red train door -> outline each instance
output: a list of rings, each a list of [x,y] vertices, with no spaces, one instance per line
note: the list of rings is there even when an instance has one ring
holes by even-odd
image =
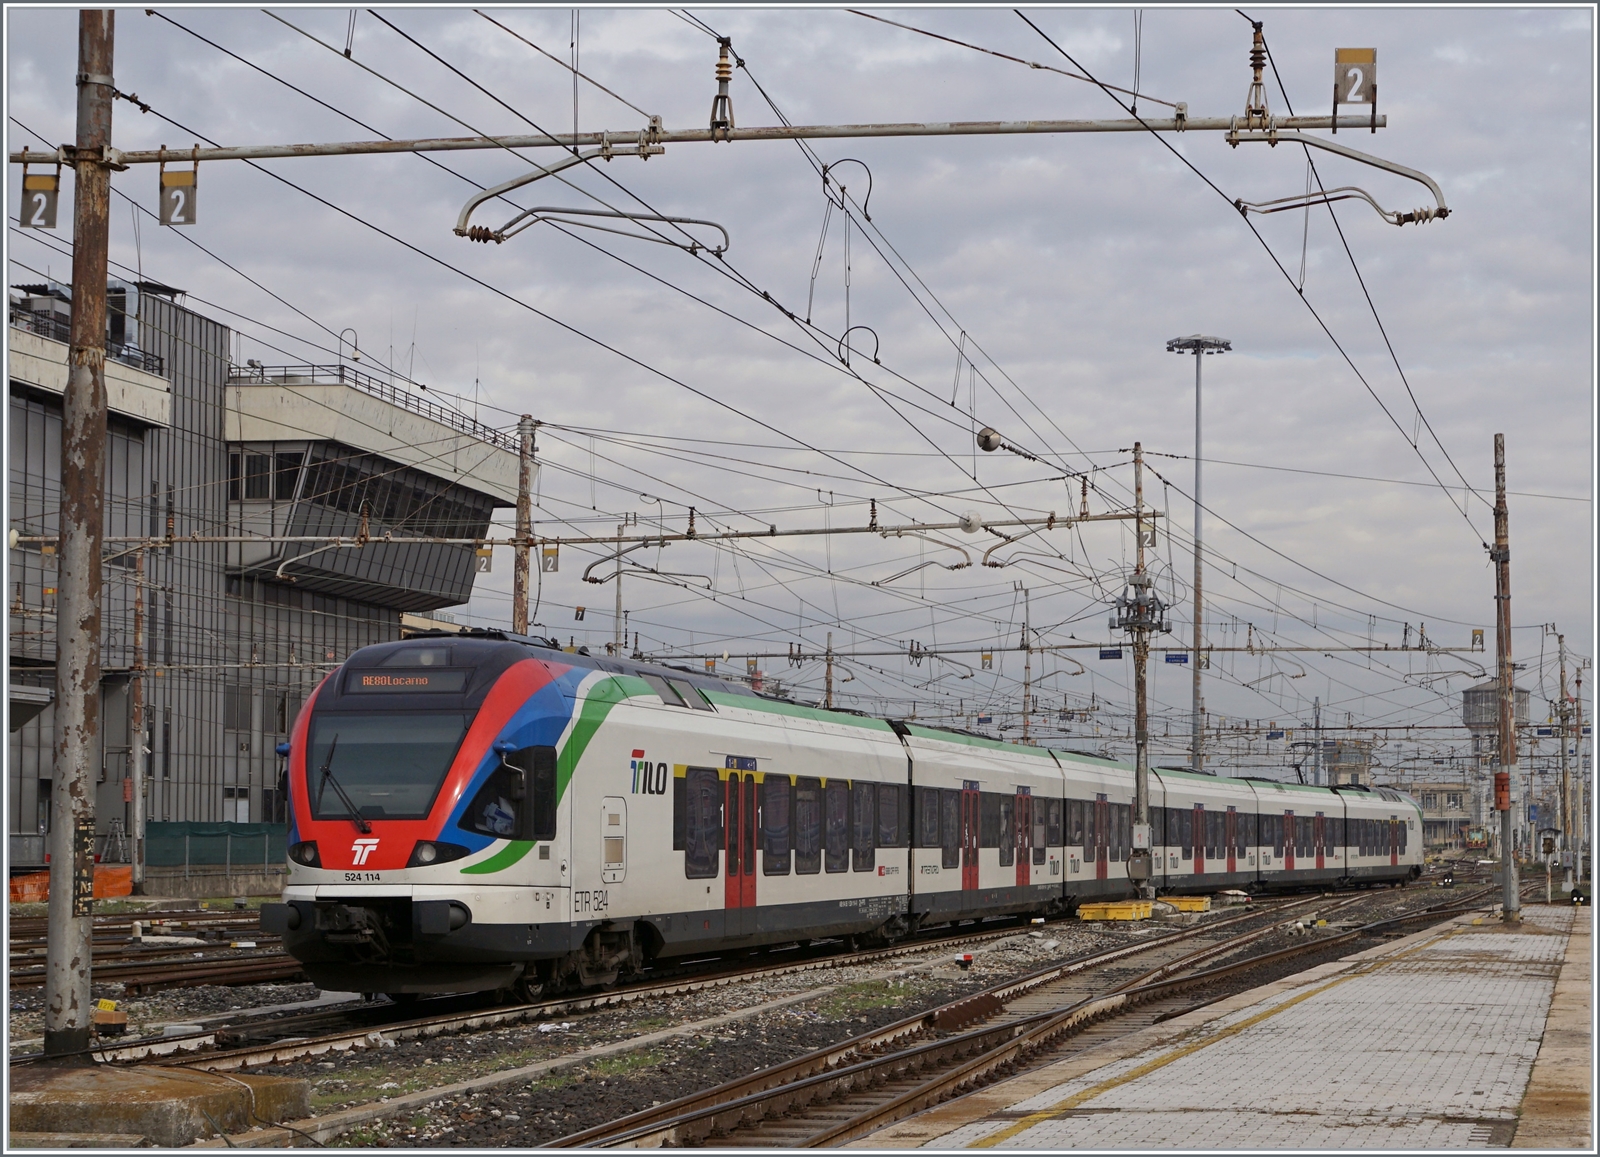
[[[1231,874],[1237,870],[1236,862],[1237,811],[1235,806],[1228,806],[1225,817],[1226,867],[1227,872]]]
[[[1026,887],[1031,881],[1033,814],[1033,799],[1031,794],[1019,791],[1016,796],[1013,810],[1015,858],[1015,882],[1018,887]]]
[[[757,816],[755,775],[746,774],[744,778],[742,816],[743,842],[741,861],[741,907],[748,911],[747,930],[753,932],[755,928],[756,890],[756,824]]]
[[[726,873],[725,882],[725,931],[729,936],[755,933],[754,821],[755,817],[754,777],[729,773],[725,787]]]
[[[1283,853],[1283,866],[1285,870],[1295,870],[1295,841],[1297,837],[1296,823],[1294,813],[1286,810],[1283,819],[1284,844]]]
[[[1104,793],[1098,793],[1094,806],[1094,824],[1096,875],[1097,880],[1104,880],[1108,878],[1108,857],[1110,808]]]
[[[964,781],[962,794],[961,861],[963,891],[976,891],[979,885],[980,794],[976,782]]]
[[[1398,866],[1398,842],[1397,821],[1396,817],[1390,817],[1388,824],[1390,865]]]
[[[1205,853],[1206,842],[1208,835],[1206,828],[1206,815],[1202,804],[1195,804],[1193,815],[1193,837],[1194,841],[1193,852],[1194,872],[1198,875],[1204,873],[1206,860]]]

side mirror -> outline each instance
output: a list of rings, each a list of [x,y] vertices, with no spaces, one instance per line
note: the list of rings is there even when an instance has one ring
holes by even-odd
[[[276,745],[275,750],[276,754],[282,757],[288,757],[291,750],[289,742],[283,742]]]

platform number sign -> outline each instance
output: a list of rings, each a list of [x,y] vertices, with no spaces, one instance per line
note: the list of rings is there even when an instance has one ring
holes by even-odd
[[[19,222],[23,228],[46,229],[55,229],[57,222],[57,210],[60,179],[59,173],[51,174],[25,173],[23,179],[22,202]]]
[[[558,546],[549,546],[542,548],[541,567],[543,573],[559,573],[559,550]]]
[[[197,169],[186,171],[167,171],[163,169],[160,175],[160,224],[164,226],[193,225],[196,219]]]
[[[491,573],[492,569],[493,548],[485,546],[476,549],[476,573]]]
[[[1377,79],[1376,48],[1342,48],[1336,50],[1335,82],[1336,104],[1375,104]]]

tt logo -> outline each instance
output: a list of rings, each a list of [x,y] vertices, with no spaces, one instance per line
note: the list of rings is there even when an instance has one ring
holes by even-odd
[[[363,866],[367,861],[371,853],[379,845],[379,839],[375,838],[368,839],[358,839],[353,842],[352,849],[355,866]]]

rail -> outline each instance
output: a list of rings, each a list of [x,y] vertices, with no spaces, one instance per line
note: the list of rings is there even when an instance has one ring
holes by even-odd
[[[230,366],[228,385],[233,386],[343,384],[514,454],[520,453],[520,445],[515,437],[448,407],[421,398],[408,390],[345,365]]]

